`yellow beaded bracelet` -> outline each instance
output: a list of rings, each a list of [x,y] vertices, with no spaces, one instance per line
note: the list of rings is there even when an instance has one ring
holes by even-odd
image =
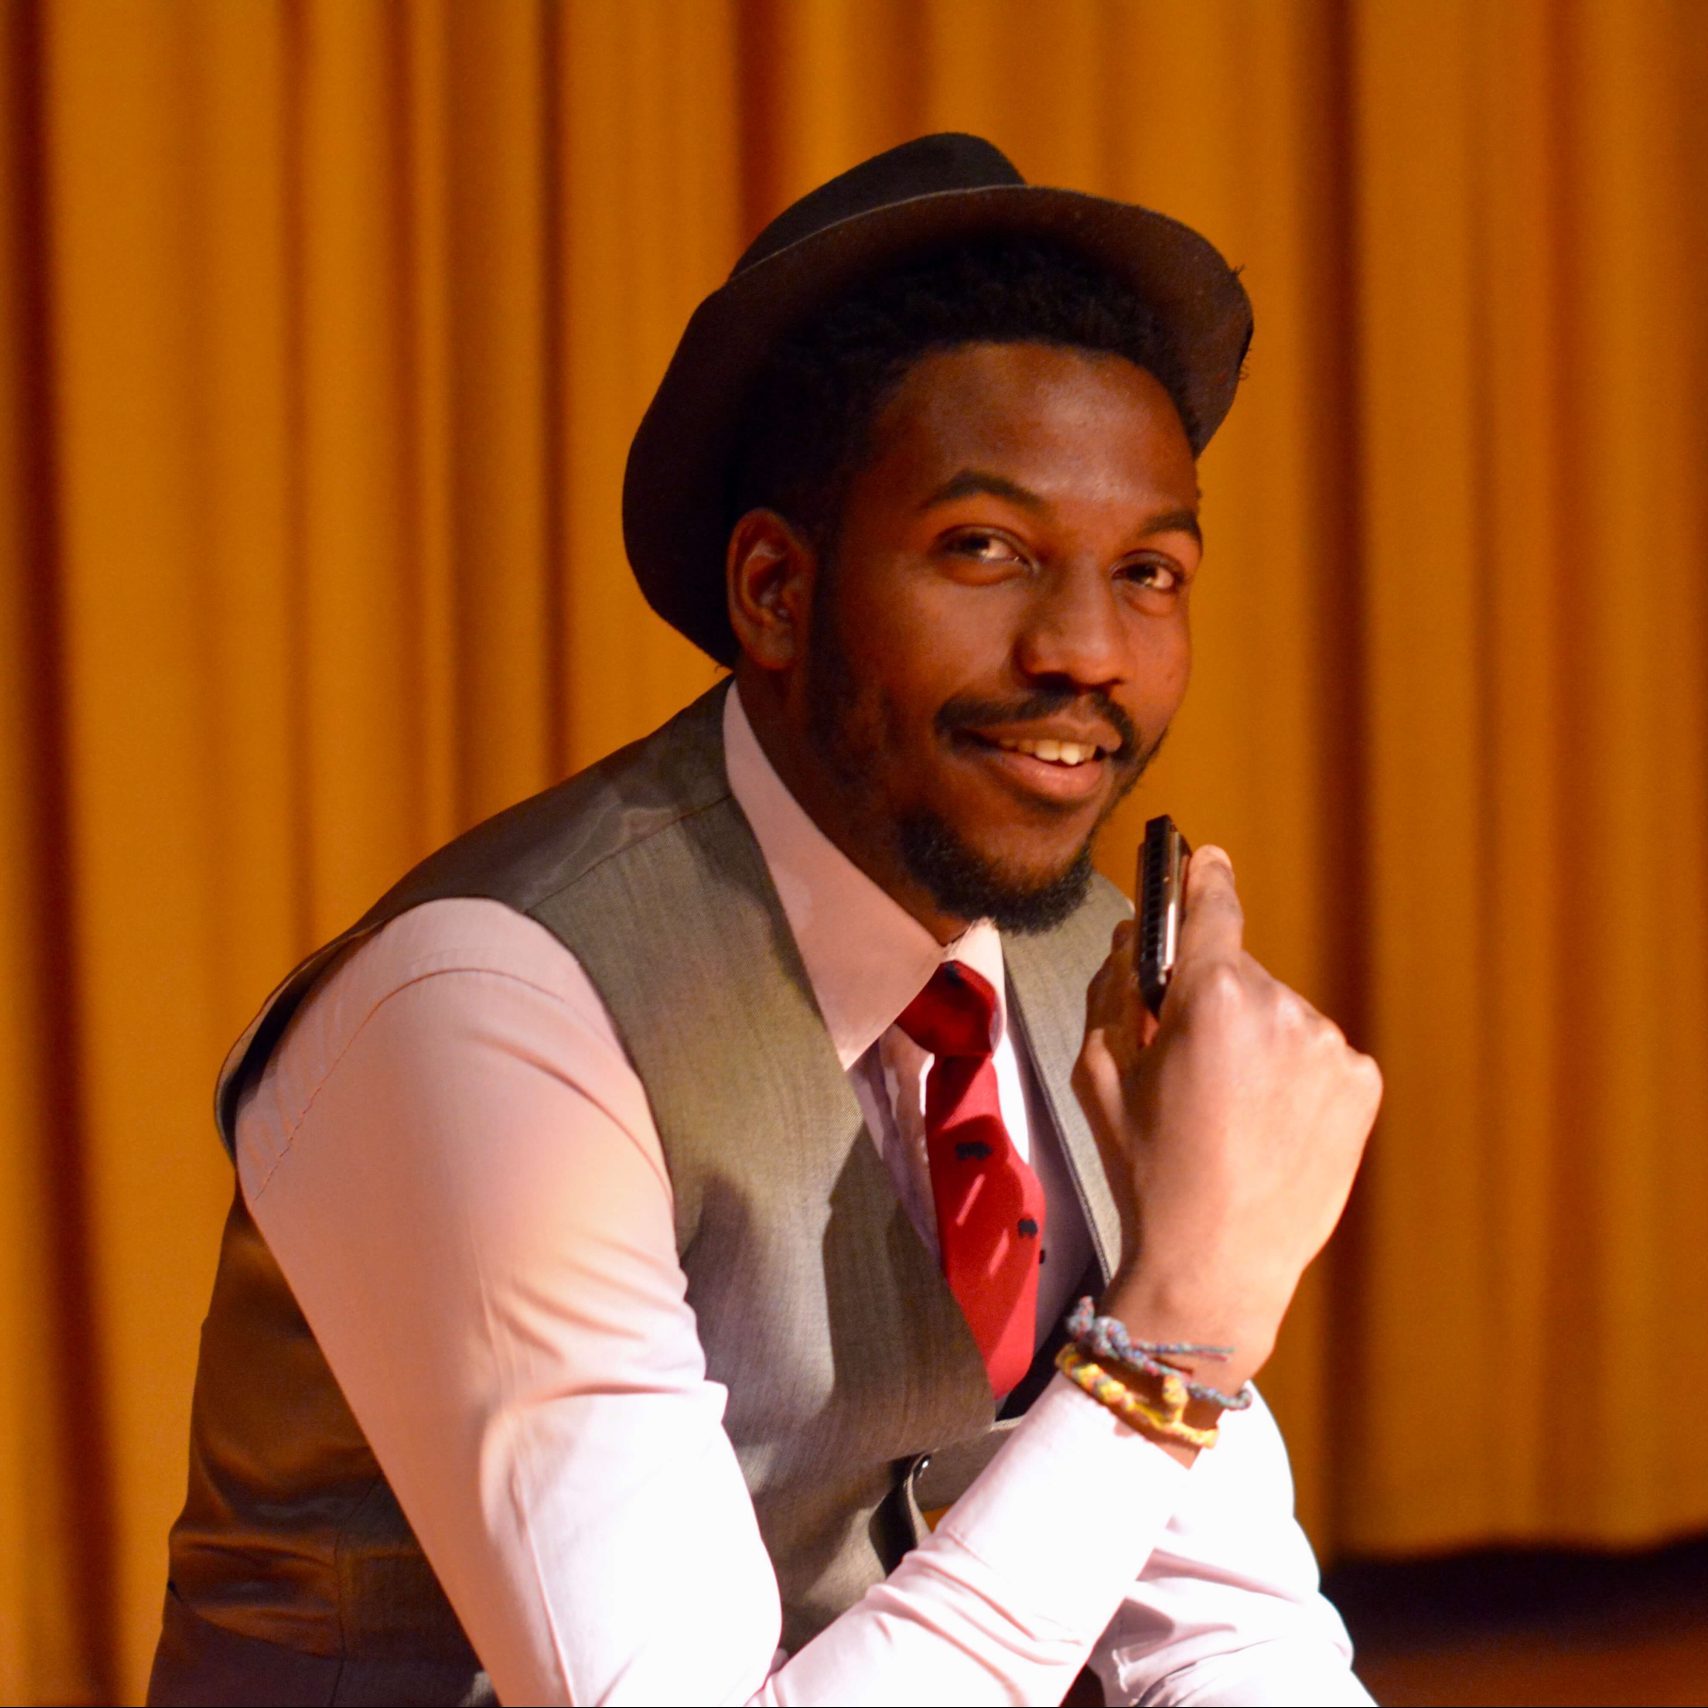
[[[1057,1367],[1077,1385],[1140,1432],[1159,1440],[1174,1442],[1201,1449],[1215,1446],[1218,1438],[1218,1425],[1200,1429],[1185,1422],[1184,1415],[1189,1398],[1184,1380],[1171,1372],[1160,1381],[1160,1404],[1131,1384],[1140,1374],[1120,1367],[1119,1373],[1108,1370],[1071,1343],[1063,1347],[1056,1359]]]

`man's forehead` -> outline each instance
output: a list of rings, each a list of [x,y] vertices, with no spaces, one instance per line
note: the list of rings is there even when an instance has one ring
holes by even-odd
[[[910,370],[880,418],[873,448],[888,477],[904,484],[915,506],[983,493],[1034,507],[1102,493],[1134,504],[1154,493],[1174,509],[1197,510],[1198,488],[1194,458],[1173,402],[1156,378],[1124,358],[1051,345],[973,345],[929,354]]]

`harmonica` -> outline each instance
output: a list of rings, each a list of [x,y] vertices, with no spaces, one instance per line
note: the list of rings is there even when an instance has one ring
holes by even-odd
[[[1175,964],[1184,905],[1186,866],[1192,848],[1166,813],[1148,820],[1140,853],[1136,891],[1138,918],[1138,973],[1143,1000],[1154,1015],[1160,1011]]]

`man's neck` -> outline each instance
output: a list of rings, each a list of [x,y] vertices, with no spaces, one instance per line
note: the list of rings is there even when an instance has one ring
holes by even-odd
[[[819,753],[810,731],[787,703],[782,683],[743,660],[736,668],[734,689],[763,755],[796,802],[831,843],[942,944],[954,942],[972,922],[939,909],[926,889],[907,873],[893,847],[894,837],[873,837],[869,818],[839,785],[834,768]]]

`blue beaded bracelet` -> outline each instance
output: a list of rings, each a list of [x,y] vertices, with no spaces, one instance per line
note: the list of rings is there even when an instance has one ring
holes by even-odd
[[[1241,1411],[1250,1407],[1255,1393],[1249,1381],[1233,1397],[1191,1379],[1159,1361],[1164,1356],[1192,1356],[1224,1361],[1232,1355],[1233,1348],[1192,1343],[1133,1342],[1118,1318],[1096,1315],[1094,1302],[1089,1296],[1081,1298],[1065,1324],[1066,1332],[1077,1347],[1092,1358],[1108,1360],[1127,1365],[1160,1380],[1167,1375],[1184,1380],[1188,1395],[1224,1410]]]

